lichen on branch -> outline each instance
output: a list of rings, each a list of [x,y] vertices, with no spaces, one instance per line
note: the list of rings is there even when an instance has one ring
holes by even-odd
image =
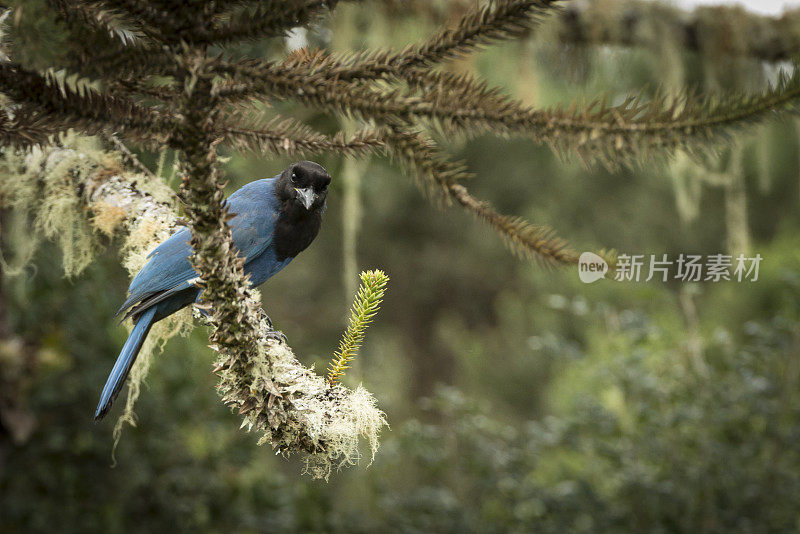
[[[224,402],[241,412],[246,427],[263,433],[259,443],[269,443],[285,455],[299,453],[303,456],[307,471],[316,477],[327,477],[333,468],[354,463],[359,457],[359,440],[365,439],[373,456],[378,447],[378,434],[386,422],[372,395],[362,387],[351,390],[341,386],[329,387],[324,378],[300,364],[288,344],[269,338],[270,326],[252,290],[245,288],[237,297],[237,304],[254,316],[247,318],[253,326],[252,352],[246,354],[230,344],[223,350],[217,340],[219,392]],[[34,220],[57,216],[47,209],[42,196],[49,181],[60,184],[61,197],[68,198],[67,206],[56,215],[64,220],[77,221],[85,230],[75,233],[69,243],[64,235],[58,240],[62,247],[73,247],[78,240],[92,253],[100,248],[100,235],[125,235],[122,250],[126,266],[133,275],[144,264],[147,254],[177,226],[175,195],[162,182],[124,168],[118,155],[104,151],[91,138],[67,136],[58,144],[24,151],[4,148],[0,158],[0,205],[28,210]],[[172,322],[168,319],[159,323],[149,337],[152,352],[179,325],[185,330],[192,325],[187,309]],[[143,365],[140,372],[146,372],[146,346],[135,365]],[[40,225],[33,224],[35,236],[45,237]]]
[[[203,289],[202,298],[211,328],[210,341],[219,353],[220,390],[224,401],[244,416],[243,426],[265,432],[261,442],[268,442],[282,453],[301,451],[306,454],[306,470],[316,477],[327,477],[332,466],[351,465],[358,457],[358,436],[366,436],[374,453],[378,447],[377,433],[386,421],[370,394],[361,388],[353,392],[342,388],[327,388],[322,378],[299,365],[285,345],[270,339],[271,323],[260,310],[243,269],[244,261],[235,250],[228,221],[231,217],[225,205],[215,146],[214,123],[219,113],[212,81],[211,62],[201,50],[187,50],[177,59],[182,66],[184,91],[179,112],[184,122],[176,131],[171,143],[180,151],[182,180],[180,193],[191,228],[193,254],[190,259],[201,280],[197,285]]]

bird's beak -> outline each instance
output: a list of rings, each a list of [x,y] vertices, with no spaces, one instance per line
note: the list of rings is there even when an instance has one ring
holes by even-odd
[[[311,207],[316,197],[312,187],[308,187],[303,189],[295,188],[298,198],[307,210]]]

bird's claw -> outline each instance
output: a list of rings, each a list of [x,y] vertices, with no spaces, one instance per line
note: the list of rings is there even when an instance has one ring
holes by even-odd
[[[270,330],[273,328],[273,324],[269,316],[268,316],[263,308],[259,308],[259,316],[260,320],[265,320]]]
[[[286,336],[280,331],[274,330],[272,321],[266,313],[263,308],[259,308],[258,312],[259,314],[259,319],[266,322],[268,330],[266,334],[266,338],[274,340],[278,342],[286,344],[287,340]]]
[[[274,340],[280,343],[287,344],[288,341],[285,335],[280,331],[275,330],[271,330],[266,333],[266,338]]]

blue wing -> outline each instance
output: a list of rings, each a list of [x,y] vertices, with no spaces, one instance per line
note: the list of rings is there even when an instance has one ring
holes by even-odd
[[[188,259],[191,253],[189,228],[181,228],[149,254],[149,262],[136,274],[129,287],[130,295],[117,313],[122,313],[129,309],[128,315],[135,314],[175,294],[192,286],[191,280],[197,276]],[[275,178],[254,181],[244,186],[231,195],[227,201],[230,212],[237,214],[230,222],[234,245],[246,259],[246,264],[261,255],[271,243],[280,206],[274,194]]]

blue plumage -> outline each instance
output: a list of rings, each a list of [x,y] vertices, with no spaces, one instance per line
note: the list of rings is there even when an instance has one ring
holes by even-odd
[[[320,166],[311,162],[300,162],[290,166],[278,176],[249,183],[232,194],[227,201],[229,212],[236,214],[230,223],[234,245],[245,260],[244,269],[253,285],[260,285],[285,267],[297,254],[308,246],[319,231],[330,175]],[[95,414],[96,421],[103,418],[121,389],[133,363],[153,323],[196,301],[201,293],[191,282],[198,276],[188,260],[191,253],[189,229],[183,227],[155,249],[148,257],[148,263],[136,274],[129,287],[129,296],[118,312],[134,319],[135,325],[116,362],[102,392]]]
[[[127,339],[102,391],[95,415],[96,420],[101,419],[119,392],[132,366],[153,323],[153,319],[156,312],[156,307],[152,307],[145,311],[136,323],[131,333]]]

